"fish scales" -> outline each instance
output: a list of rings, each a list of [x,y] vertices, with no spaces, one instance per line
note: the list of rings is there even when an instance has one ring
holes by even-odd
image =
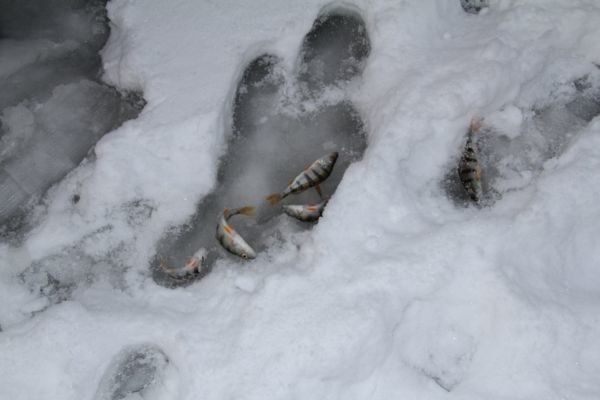
[[[268,196],[267,200],[274,204],[291,194],[295,194],[300,193],[312,187],[316,187],[321,183],[328,178],[332,171],[337,160],[338,156],[337,151],[326,155],[318,159],[293,179],[291,183],[287,186],[281,194],[275,193]]]
[[[312,222],[316,221],[321,217],[324,210],[329,200],[326,200],[322,202],[314,205],[284,205],[283,209],[286,214],[301,221],[306,222]]]
[[[482,194],[481,176],[482,174],[481,166],[478,159],[478,149],[475,140],[475,134],[481,129],[481,120],[474,118],[471,122],[464,151],[458,166],[458,175],[463,186],[470,199],[477,203],[481,200]]]
[[[254,211],[254,207],[246,206],[241,208],[231,209],[226,209],[219,215],[216,233],[216,237],[221,246],[231,253],[245,259],[253,259],[256,257],[256,253],[252,248],[235,230],[228,222],[229,218],[237,214],[248,215]]]

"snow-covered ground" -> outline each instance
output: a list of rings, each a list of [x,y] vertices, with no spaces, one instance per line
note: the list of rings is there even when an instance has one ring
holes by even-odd
[[[120,398],[172,399],[600,399],[600,224],[600,119],[583,115],[581,104],[597,101],[600,57],[600,4],[593,0],[494,0],[479,15],[464,13],[458,0],[325,2],[321,1],[110,1],[111,35],[102,53],[106,82],[124,89],[141,90],[148,103],[138,118],[105,136],[95,147],[96,159],[86,161],[50,190],[36,214],[37,225],[21,244],[0,244],[0,399],[87,399]],[[286,77],[299,75],[302,40],[320,13],[334,10],[358,12],[366,23],[371,49],[362,76],[342,88],[364,120],[368,146],[361,160],[350,165],[317,226],[310,230],[297,230],[283,223],[271,245],[250,262],[222,256],[208,276],[186,287],[169,289],[156,284],[148,267],[157,244],[169,230],[188,221],[202,199],[216,189],[219,160],[226,152],[232,124],[232,103],[245,66],[262,53],[276,54]],[[488,169],[492,195],[484,207],[466,206],[452,196],[446,176],[455,169],[472,116],[486,117],[486,153],[497,163]]]

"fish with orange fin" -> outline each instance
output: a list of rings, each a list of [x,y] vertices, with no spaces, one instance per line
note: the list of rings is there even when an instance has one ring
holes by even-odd
[[[165,273],[174,278],[179,279],[198,274],[201,267],[205,259],[206,251],[204,248],[201,248],[191,257],[186,260],[183,267],[179,268],[170,267],[164,260],[160,262],[159,266]]]
[[[467,135],[467,139],[461,159],[458,166],[458,175],[463,186],[470,199],[478,204],[482,197],[482,189],[481,178],[482,172],[478,156],[479,150],[474,136],[481,130],[482,124],[482,120],[475,116],[471,121]]]
[[[238,234],[228,222],[229,218],[237,214],[248,215],[252,214],[255,209],[252,205],[239,208],[231,209],[225,208],[218,218],[218,223],[216,233],[216,237],[219,242],[227,251],[244,259],[253,259],[256,257],[256,253],[248,243]]]
[[[311,205],[284,205],[283,209],[286,214],[301,221],[306,222],[315,222],[321,217],[324,210],[329,200],[329,198],[317,204]]]
[[[280,193],[274,193],[268,196],[267,199],[271,204],[275,204],[291,194],[295,194],[300,193],[314,186],[321,197],[322,197],[319,185],[328,178],[332,171],[337,160],[338,156],[338,152],[332,152],[318,159],[311,164],[291,181],[289,185]]]

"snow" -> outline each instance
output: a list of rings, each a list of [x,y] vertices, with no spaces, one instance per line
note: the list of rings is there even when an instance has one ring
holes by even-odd
[[[340,399],[482,399],[597,399],[600,395],[600,309],[599,236],[600,160],[599,79],[600,6],[591,0],[529,0],[494,1],[478,14],[464,13],[459,1],[360,1],[330,5],[324,1],[284,2],[113,0],[108,4],[112,35],[102,52],[106,82],[124,89],[142,90],[147,103],[140,116],[103,137],[95,147],[96,158],[86,160],[49,191],[36,211],[38,223],[22,242],[0,244],[0,399],[98,399],[114,397],[157,399]],[[270,170],[264,152],[244,154],[231,145],[236,94],[247,64],[264,53],[277,55],[284,94],[316,115],[341,98],[350,100],[365,123],[367,147],[361,159],[348,166],[318,225],[306,230],[282,215],[259,227],[233,223],[253,233],[245,238],[262,244],[257,259],[247,262],[221,254],[208,275],[186,287],[166,288],[154,281],[149,265],[166,235],[191,218],[198,204],[212,192],[236,194],[235,179],[219,181],[220,162],[237,153],[244,176],[258,176]],[[304,101],[293,82],[302,74],[302,42],[320,12],[340,7],[362,15],[372,47],[361,76],[341,88],[308,91],[316,98]],[[455,170],[470,119],[476,115],[485,117],[481,141],[489,196],[483,207],[466,204],[453,194],[453,183],[445,178]],[[293,121],[293,129],[309,131],[314,120],[282,114],[267,100],[248,113],[271,132],[282,121]],[[318,154],[338,143],[326,123],[324,144],[311,140],[297,151],[304,157],[314,145]],[[12,109],[6,120],[32,120],[31,109]],[[254,192],[237,192],[243,201],[256,199],[265,189],[259,181]],[[216,218],[207,218],[205,231],[214,234]],[[269,143],[257,133],[259,148]]]

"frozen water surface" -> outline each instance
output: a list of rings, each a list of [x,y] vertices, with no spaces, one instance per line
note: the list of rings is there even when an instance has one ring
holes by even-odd
[[[105,372],[95,397],[94,400],[117,400],[138,398],[143,399],[154,388],[151,386],[159,384],[163,378],[164,370],[169,363],[169,359],[161,349],[153,345],[143,345],[131,346],[121,351],[112,361]]]
[[[165,239],[159,244],[153,266],[156,281],[168,285],[171,281],[158,264],[164,262],[172,267],[179,267],[201,247],[209,252],[200,275],[206,274],[218,256],[228,256],[215,239],[217,217],[224,207],[233,208],[248,204],[259,205],[255,215],[234,217],[231,223],[256,251],[262,251],[277,238],[282,237],[276,226],[282,218],[281,205],[271,206],[264,199],[269,193],[282,191],[292,179],[313,161],[332,151],[338,151],[340,155],[332,174],[321,186],[324,196],[332,196],[349,164],[361,158],[366,146],[365,128],[359,114],[345,95],[344,88],[348,81],[358,77],[364,66],[370,47],[363,19],[355,12],[343,9],[333,9],[326,12],[316,20],[312,29],[304,38],[297,77],[287,75],[276,56],[267,54],[256,58],[245,68],[234,97],[231,134],[226,153],[221,159],[217,189],[201,202],[195,216],[187,225]],[[301,204],[316,203],[320,199],[312,188],[303,194],[288,197],[283,203]],[[294,223],[294,229],[301,229],[311,224]]]
[[[0,44],[3,55],[0,68],[0,221],[3,225],[0,234],[9,235],[20,227],[28,205],[81,162],[96,142],[105,134],[139,113],[143,101],[134,94],[124,96],[113,88],[98,82],[101,66],[99,51],[109,35],[104,1],[71,1],[61,0],[24,2],[3,0],[0,5],[2,12],[0,19],[2,28]]]

